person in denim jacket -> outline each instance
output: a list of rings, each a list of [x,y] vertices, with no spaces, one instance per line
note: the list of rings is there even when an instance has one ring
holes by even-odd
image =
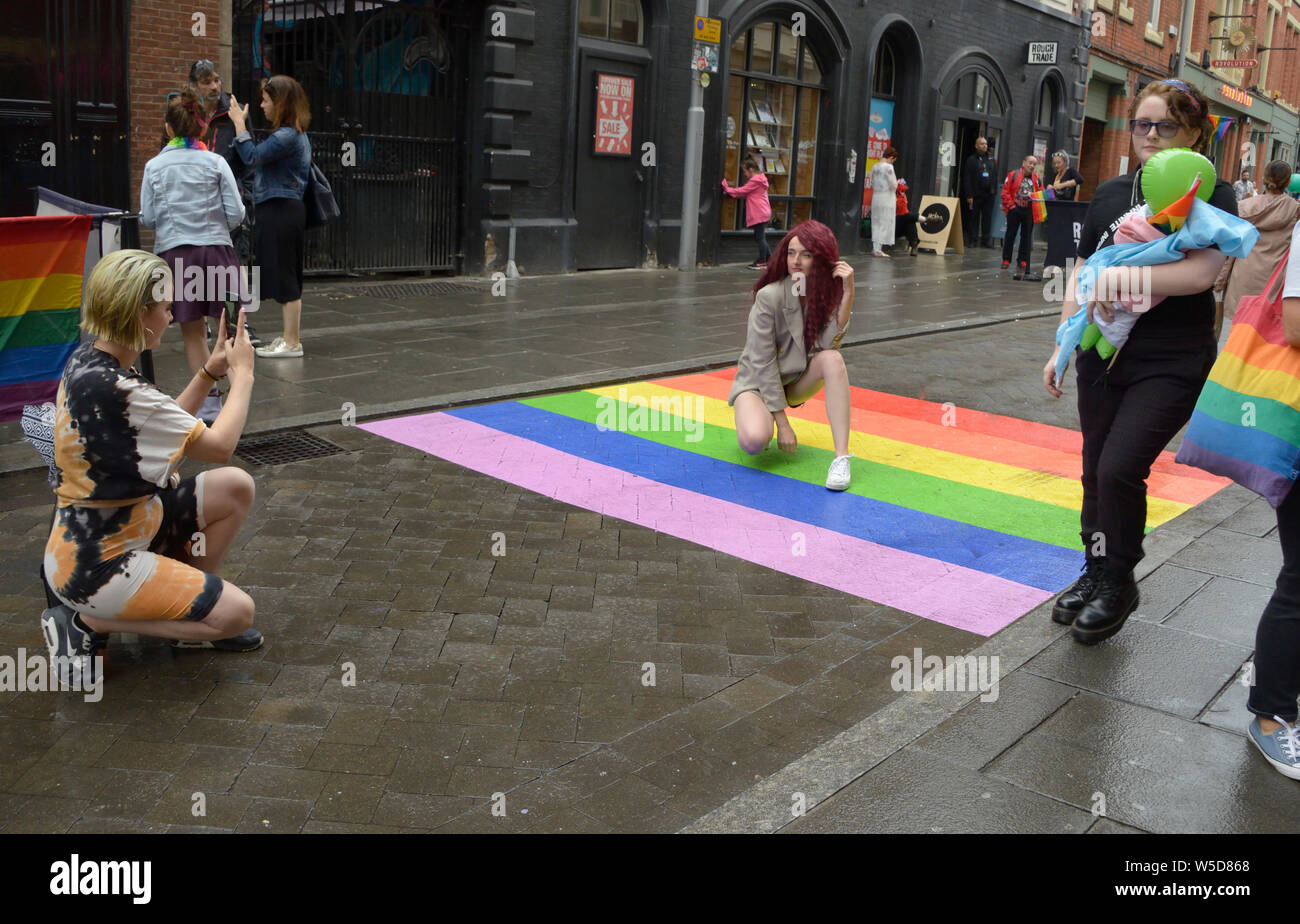
[[[310,174],[311,146],[305,132],[311,120],[307,95],[296,79],[278,74],[261,84],[261,110],[274,131],[260,143],[254,142],[246,127],[248,107],[232,97],[230,116],[236,128],[235,150],[244,163],[254,170],[253,197],[256,206],[255,249],[261,272],[261,296],[283,303],[283,334],[268,347],[258,348],[258,355],[270,358],[290,358],[303,356],[300,334],[301,302],[304,257],[305,207],[303,200]]]
[[[188,89],[168,99],[164,125],[169,138],[168,145],[147,163],[143,172],[140,196],[141,224],[156,228],[155,251],[167,263],[178,283],[173,308],[173,322],[181,326],[187,361],[194,374],[203,367],[209,356],[205,319],[221,317],[226,301],[247,301],[241,289],[239,261],[232,244],[231,229],[238,227],[246,214],[235,179],[226,160],[207,149],[202,140],[202,101],[195,91]],[[214,387],[197,415],[206,422],[214,420],[222,404]]]

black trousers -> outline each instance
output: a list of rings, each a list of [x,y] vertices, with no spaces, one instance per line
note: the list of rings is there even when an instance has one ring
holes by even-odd
[[[1297,699],[1300,695],[1300,491],[1293,489],[1277,510],[1279,535],[1283,553],[1283,565],[1277,579],[1275,590],[1260,619],[1255,638],[1255,682],[1250,691],[1247,705],[1251,712],[1267,718],[1278,717],[1294,725],[1297,718]]]
[[[903,235],[910,245],[916,245],[919,241],[917,229],[918,215],[917,211],[912,211],[902,214],[896,215],[896,229],[897,233]]]
[[[1002,258],[1004,262],[1010,262],[1017,232],[1020,234],[1020,239],[1017,263],[1029,266],[1034,225],[1030,207],[1012,209],[1007,214],[1006,230],[1004,234]]]
[[[754,232],[758,249],[758,254],[754,263],[767,263],[771,256],[771,251],[766,239],[767,222],[761,222],[754,225],[750,226]]]
[[[1143,556],[1142,545],[1147,513],[1146,480],[1154,460],[1189,419],[1218,349],[1208,329],[1203,338],[1175,340],[1130,340],[1119,353],[1110,369],[1094,350],[1076,353],[1078,407],[1083,438],[1081,536],[1088,558],[1105,557],[1107,569],[1117,577],[1129,574]]]
[[[973,205],[966,210],[966,219],[965,236],[967,247],[978,244],[987,245],[991,244],[991,238],[995,197],[973,197]]]

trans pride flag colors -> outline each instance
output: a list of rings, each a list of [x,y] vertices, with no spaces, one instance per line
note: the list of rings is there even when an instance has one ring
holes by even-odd
[[[795,455],[770,448],[754,458],[739,451],[728,396],[734,369],[384,420],[362,426],[370,432],[564,502],[631,522],[882,604],[988,637],[1077,579],[1084,558],[1079,533],[1081,435],[1075,431],[859,388],[852,389],[852,486],[842,494],[823,487],[834,449],[821,397],[786,412],[801,442]],[[1228,481],[1179,464],[1165,452],[1149,476],[1148,528],[1164,523],[1218,491]]]
[[[37,404],[54,400],[65,363],[77,344],[85,251],[92,220],[88,215],[0,218],[0,420],[18,420],[24,404]]]

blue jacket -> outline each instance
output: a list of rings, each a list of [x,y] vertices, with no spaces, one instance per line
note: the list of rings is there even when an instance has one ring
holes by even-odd
[[[160,253],[178,246],[231,245],[229,229],[237,227],[244,218],[245,210],[231,169],[225,159],[211,152],[196,148],[168,147],[148,161],[143,172],[140,199],[141,222],[147,227],[156,227],[155,252]]]
[[[254,168],[253,197],[255,204],[274,198],[303,198],[310,174],[311,146],[307,135],[289,126],[281,126],[260,143],[255,143],[247,129],[235,136],[234,147],[239,156],[249,167]]]

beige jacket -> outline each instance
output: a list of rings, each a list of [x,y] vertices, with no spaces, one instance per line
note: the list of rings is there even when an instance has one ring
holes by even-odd
[[[1239,216],[1248,220],[1260,231],[1260,238],[1244,260],[1229,258],[1225,263],[1214,286],[1216,293],[1222,293],[1225,318],[1232,319],[1241,296],[1261,294],[1275,268],[1290,245],[1292,230],[1300,216],[1300,203],[1283,194],[1261,194],[1238,202]]]
[[[789,407],[785,388],[799,379],[806,370],[812,353],[826,349],[837,349],[848,326],[838,328],[836,314],[832,315],[811,351],[804,348],[804,311],[799,298],[793,291],[794,276],[787,276],[782,280],[771,283],[758,291],[749,317],[747,337],[729,398],[729,404],[733,405],[737,396],[746,391],[756,391],[772,413]]]

